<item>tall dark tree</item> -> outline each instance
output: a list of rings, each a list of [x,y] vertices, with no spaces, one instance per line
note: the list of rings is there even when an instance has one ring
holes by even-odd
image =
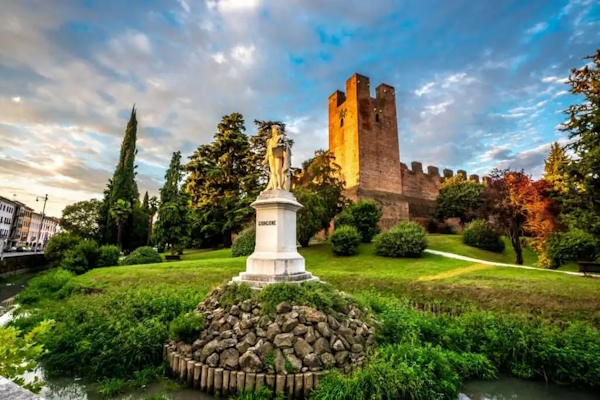
[[[158,218],[155,229],[157,241],[161,247],[170,245],[172,255],[181,250],[182,244],[186,241],[189,236],[189,197],[183,188],[183,167],[181,163],[181,152],[175,152],[172,157],[170,166],[165,175],[165,183],[160,192],[160,205],[158,209]]]
[[[319,195],[325,202],[325,211],[321,224],[321,228],[327,232],[331,222],[335,216],[341,212],[347,201],[343,194],[345,183],[341,176],[341,167],[335,161],[335,157],[331,152],[323,150],[316,150],[315,156],[303,162],[302,167],[294,172],[293,187],[301,186]]]
[[[253,211],[249,206],[256,196],[259,186],[259,173],[257,169],[248,136],[244,133],[245,129],[243,116],[237,112],[223,117],[218,126],[218,131],[214,136],[214,140],[211,144],[201,145],[192,155],[186,169],[189,173],[186,184],[187,190],[191,197],[191,203],[196,215],[196,225],[200,227],[201,235],[206,238],[222,234],[224,246],[231,247],[231,236],[233,232],[240,232],[253,216]]]
[[[142,202],[142,210],[143,210],[147,212],[149,211],[149,196],[148,191],[146,191]]]
[[[135,159],[137,152],[136,146],[137,136],[137,118],[135,105],[132,110],[126,129],[120,152],[119,159],[112,178],[109,182],[99,213],[99,224],[101,232],[101,238],[104,243],[116,244],[118,232],[120,225],[123,248],[128,249],[135,246],[140,241],[136,238],[142,233],[134,231],[134,216],[141,214],[138,188],[136,181],[136,171]],[[118,200],[122,200],[130,204],[129,215],[119,217],[121,222],[119,226],[112,210]],[[146,233],[144,229],[143,235],[145,240]]]
[[[581,69],[572,69],[569,79],[570,92],[583,99],[580,103],[572,105],[564,112],[569,116],[569,120],[564,123],[563,131],[568,132],[571,141],[567,148],[573,150],[574,156],[565,169],[568,175],[566,190],[563,203],[563,214],[570,225],[600,236],[600,48],[594,54],[583,59],[592,61]]]

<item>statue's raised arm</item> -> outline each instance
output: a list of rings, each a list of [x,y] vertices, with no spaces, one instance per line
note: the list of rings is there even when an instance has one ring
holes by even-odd
[[[269,181],[266,190],[284,190],[289,191],[291,184],[291,153],[290,148],[285,136],[278,125],[272,125],[271,130],[271,136],[267,140],[265,161],[268,163],[270,172],[269,177]]]

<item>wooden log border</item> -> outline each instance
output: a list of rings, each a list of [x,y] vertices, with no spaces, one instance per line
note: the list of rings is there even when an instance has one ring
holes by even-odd
[[[262,387],[268,387],[273,393],[282,392],[288,397],[298,399],[308,398],[312,390],[319,388],[322,377],[329,371],[310,371],[293,374],[279,374],[236,371],[230,371],[219,368],[214,368],[193,360],[178,352],[176,346],[165,344],[163,348],[163,357],[169,364],[171,377],[183,383],[190,388],[219,396],[225,396],[246,390],[256,390]],[[362,367],[352,365],[352,370]]]

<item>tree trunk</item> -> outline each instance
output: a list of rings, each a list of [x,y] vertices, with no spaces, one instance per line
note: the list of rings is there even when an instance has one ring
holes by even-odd
[[[119,249],[123,250],[122,249],[122,238],[123,224],[122,222],[118,224],[118,229],[117,242]]]
[[[227,248],[231,248],[232,244],[231,235],[231,231],[227,231],[223,233],[223,239],[224,247]]]
[[[514,222],[509,233],[511,243],[516,255],[516,265],[523,265],[523,256],[521,243],[520,236],[520,231],[519,226]]]
[[[150,244],[151,238],[153,225],[152,224],[153,218],[153,214],[151,214],[149,218],[148,225],[148,229],[147,246],[151,245]]]

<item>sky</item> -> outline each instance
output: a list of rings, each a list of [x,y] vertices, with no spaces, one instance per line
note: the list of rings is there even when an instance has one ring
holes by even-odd
[[[297,167],[316,150],[328,147],[328,95],[345,88],[345,81],[355,72],[369,77],[373,88],[384,82],[396,88],[401,162],[416,162],[483,175],[494,167],[522,168],[535,176],[540,176],[551,142],[567,143],[566,133],[557,130],[565,119],[562,111],[578,100],[567,91],[570,69],[585,66],[584,56],[594,53],[600,42],[600,2],[593,0],[368,0],[0,0],[0,195],[22,201],[40,211],[42,204],[34,198],[48,194],[47,214],[59,216],[66,204],[99,197],[114,170],[127,121],[134,102],[138,110],[138,186],[157,196],[173,151],[181,150],[186,158],[200,145],[210,141],[222,116],[235,112],[243,113],[248,134],[255,134],[254,119],[273,119],[285,121],[289,136],[295,140],[293,163]]]

